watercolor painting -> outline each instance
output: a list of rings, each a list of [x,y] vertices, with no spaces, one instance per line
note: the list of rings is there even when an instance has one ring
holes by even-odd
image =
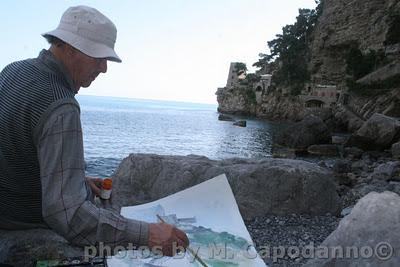
[[[126,217],[149,222],[157,222],[161,220],[174,225],[186,232],[190,241],[190,247],[193,253],[180,253],[173,257],[161,257],[148,251],[140,250],[124,252],[109,259],[107,264],[111,267],[126,267],[130,266],[151,267],[172,266],[176,267],[185,266],[204,266],[193,256],[194,252],[208,267],[252,266],[266,266],[254,248],[253,243],[241,216],[233,194],[226,177],[224,174],[192,187],[156,201],[137,206],[125,207],[121,208],[121,214]]]

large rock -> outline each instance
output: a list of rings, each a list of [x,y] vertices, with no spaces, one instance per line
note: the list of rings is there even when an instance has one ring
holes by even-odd
[[[84,252],[82,248],[74,247],[69,244],[67,240],[48,229],[31,229],[33,230],[15,231],[10,231],[0,230],[0,263],[4,263],[9,264],[15,267],[20,267],[33,266],[34,260],[59,259],[70,257],[84,256]]]
[[[330,251],[344,250],[343,257],[333,257],[332,253],[326,258],[315,259],[306,264],[305,267],[336,266],[371,266],[369,267],[378,266],[383,267],[396,266],[400,266],[400,196],[392,192],[377,193],[373,191],[361,199],[352,210],[351,214],[342,219],[337,229],[321,244],[321,249],[326,247]],[[346,256],[346,249],[357,252],[357,256],[352,256],[348,252]]]
[[[331,142],[331,136],[327,126],[325,124],[319,117],[313,115],[309,115],[301,121],[294,124],[290,126],[283,131],[278,134],[275,141],[281,145],[300,150],[306,150],[310,146],[316,144],[326,144]]]
[[[242,214],[246,218],[268,214],[277,214],[281,215],[294,213],[319,215],[328,213],[337,214],[340,210],[340,202],[331,174],[315,164],[297,160],[283,159],[230,159],[218,161],[199,156],[163,156],[151,154],[132,154],[124,159],[115,173],[113,187],[113,202],[115,206],[125,206],[141,204],[161,198],[182,190],[224,173],[226,174]]]
[[[359,130],[351,137],[349,141],[349,145],[353,145],[357,146],[366,150],[382,150],[387,148],[397,140],[399,136],[400,132],[400,121],[394,118],[390,117],[377,113],[375,113],[371,118],[367,120]]]

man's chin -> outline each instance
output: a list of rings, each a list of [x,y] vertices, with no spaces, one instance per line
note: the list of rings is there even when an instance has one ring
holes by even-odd
[[[91,85],[91,81],[89,82],[88,82],[84,84],[82,84],[82,87],[85,88],[89,87]]]

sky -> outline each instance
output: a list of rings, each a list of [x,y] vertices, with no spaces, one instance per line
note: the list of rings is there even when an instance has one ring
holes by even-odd
[[[144,99],[167,100],[216,104],[215,93],[218,87],[225,87],[230,62],[244,62],[250,71],[256,71],[251,65],[259,59],[258,54],[268,52],[267,41],[274,39],[276,34],[280,33],[283,26],[294,23],[299,8],[315,8],[315,0],[120,0],[116,1],[106,0],[88,1],[68,0],[6,0],[1,2],[0,16],[2,39],[0,46],[2,53],[0,60],[0,70],[13,61],[36,57],[41,49],[50,47],[41,34],[56,28],[63,12],[70,6],[83,5],[94,7],[111,19],[117,27],[118,31],[115,49],[123,63],[109,62],[107,73],[101,75],[87,88],[81,88],[78,94],[87,95],[110,96]]]

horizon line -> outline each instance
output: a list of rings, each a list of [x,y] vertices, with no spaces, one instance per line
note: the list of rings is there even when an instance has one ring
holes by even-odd
[[[180,100],[175,100],[157,99],[139,98],[121,96],[103,95],[99,95],[81,94],[77,94],[78,98],[79,96],[102,97],[109,97],[113,98],[126,99],[144,101],[155,101],[170,102],[181,103],[192,104],[209,105],[218,106],[218,103],[214,103],[196,102]]]

